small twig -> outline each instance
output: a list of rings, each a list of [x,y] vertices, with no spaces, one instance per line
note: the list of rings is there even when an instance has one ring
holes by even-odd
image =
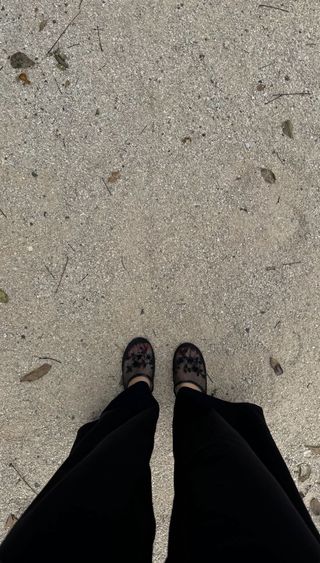
[[[65,48],[69,48],[68,49],[75,47],[75,46],[79,46],[82,44],[80,43],[77,43],[70,45]]]
[[[100,47],[101,52],[103,52],[104,51],[101,40],[100,29],[98,25],[97,24],[97,28],[95,28],[98,34],[99,47]]]
[[[267,105],[273,102],[282,97],[281,95],[276,95],[275,97],[271,99],[266,102],[265,101],[265,105]]]
[[[297,265],[302,263],[302,261],[295,261],[291,262],[283,263],[282,266],[290,266]]]
[[[69,243],[67,243],[69,247],[70,247],[73,252],[77,252],[76,251],[72,245],[68,242]]]
[[[307,91],[305,92],[299,92],[285,93],[273,94],[274,97],[266,102],[265,101],[265,105],[266,105],[273,102],[282,97],[289,96],[311,96],[312,94],[312,93]]]
[[[280,202],[281,197],[279,196],[276,203],[277,204],[281,203]]]
[[[98,71],[102,70],[103,69],[107,66],[107,61],[103,66],[98,69]]]
[[[58,83],[57,79],[54,77],[54,82],[55,80],[58,89],[60,93],[61,95],[62,93],[62,92]]]
[[[1,208],[0,207],[0,211],[1,215],[3,215],[7,220],[7,216]]]
[[[39,360],[48,360],[56,362],[60,364],[61,364],[63,363],[59,360],[58,359],[47,356],[41,356],[43,357],[38,357]]]
[[[148,125],[149,124],[145,125],[145,127],[140,131],[139,135],[140,135],[147,129]]]
[[[214,383],[214,381],[207,372],[207,376],[211,383]]]
[[[112,195],[112,193],[104,178],[102,176],[101,179],[108,191],[110,195],[111,197]]]
[[[80,284],[81,283],[87,278],[89,274],[87,273],[78,283]]]
[[[79,6],[78,7],[78,11],[76,14],[67,25],[61,33],[57,39],[47,52],[47,55],[49,55],[61,38],[79,15],[80,15],[81,11],[81,6],[83,2],[83,0],[80,0]]]
[[[284,162],[282,158],[281,158],[276,150],[273,150],[273,154],[275,154],[281,163],[283,166],[284,164]]]
[[[288,13],[290,13],[289,10],[276,6],[263,4],[261,4],[260,3],[259,8],[268,8],[277,10],[282,11]]]
[[[288,262],[280,264],[278,267],[273,265],[274,266],[266,266],[266,271],[275,271],[280,267],[290,266],[297,265],[302,263],[302,261],[291,261],[293,262]]]
[[[276,324],[274,325],[274,329],[278,327],[281,323],[281,320],[278,320]]]
[[[125,265],[123,256],[121,256],[121,262],[123,267],[126,272],[128,272],[128,271]]]
[[[30,489],[31,490],[36,494],[38,494],[38,490],[37,492],[27,481],[23,476],[19,470],[17,468],[11,461],[9,464],[9,467],[11,467],[15,470],[19,477]]]
[[[260,67],[258,67],[258,70],[261,70],[270,66],[274,64],[276,61],[273,61],[269,63]]]
[[[69,258],[67,255],[66,261],[63,268],[59,281],[59,282],[55,291],[55,293],[57,293],[59,289],[64,275],[68,264]]]
[[[48,272],[52,277],[54,280],[55,278],[55,276],[54,275],[46,264],[44,264],[45,267]]]

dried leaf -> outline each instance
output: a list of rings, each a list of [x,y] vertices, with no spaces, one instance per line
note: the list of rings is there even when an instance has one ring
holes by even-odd
[[[18,520],[18,519],[15,515],[11,513],[7,518],[4,525],[4,529],[7,530],[11,530],[12,528]]]
[[[46,19],[42,20],[39,24],[39,31],[41,32],[46,26],[48,22],[48,20],[44,20]]]
[[[24,72],[23,72],[19,74],[18,79],[19,80],[25,85],[27,85],[31,84],[31,83],[26,73]]]
[[[306,447],[313,453],[317,455],[320,455],[320,446],[316,445],[317,446],[311,445],[307,445],[304,447]]]
[[[16,68],[29,68],[34,66],[35,62],[28,57],[28,56],[21,52],[18,52],[10,56],[11,67]]]
[[[305,481],[310,477],[311,473],[311,468],[309,464],[300,464],[298,468],[298,479],[300,482],[304,482]]]
[[[109,183],[113,183],[117,182],[120,178],[121,176],[120,171],[113,171],[109,177],[108,176],[108,181]]]
[[[181,142],[184,144],[188,143],[187,142],[191,143],[192,142],[192,138],[189,136],[187,136],[183,138],[182,137]]]
[[[6,292],[2,289],[0,289],[0,303],[8,303],[9,299],[9,298]]]
[[[66,55],[62,53],[58,48],[53,54],[58,64],[59,65],[57,65],[60,70],[65,70],[70,67],[66,60]]]
[[[52,366],[50,364],[46,363],[33,370],[27,374],[21,377],[20,381],[22,382],[26,381],[31,382],[37,380],[41,378],[49,372]]]
[[[261,168],[261,174],[266,183],[272,184],[275,183],[276,179],[275,174],[269,169],[265,168]]]
[[[284,134],[285,135],[290,138],[293,139],[293,125],[291,121],[289,120],[287,120],[282,123],[282,130]]]
[[[266,86],[265,84],[261,83],[260,82],[257,86],[257,91],[261,91],[265,90]]]
[[[320,514],[320,501],[316,498],[312,498],[310,502],[310,508],[311,510],[314,515],[319,516]]]
[[[280,364],[276,358],[270,357],[270,364],[276,375],[281,375],[283,374],[283,370]]]

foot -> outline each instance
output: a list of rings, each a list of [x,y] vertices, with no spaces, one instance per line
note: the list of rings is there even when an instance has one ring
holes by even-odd
[[[173,361],[173,378],[175,395],[183,387],[188,387],[204,393],[207,391],[207,378],[205,362],[201,351],[194,345],[190,343],[183,343],[176,350]]]
[[[155,358],[153,349],[149,341],[141,337],[138,337],[131,341],[124,352],[122,364],[122,382],[125,389],[126,389],[136,383],[143,381],[149,385],[151,391],[153,390],[153,386],[155,369]]]

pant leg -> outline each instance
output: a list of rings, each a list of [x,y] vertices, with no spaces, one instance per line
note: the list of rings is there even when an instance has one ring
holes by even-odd
[[[272,472],[271,442],[268,458],[269,468],[256,454],[253,447],[256,443],[252,428],[241,427],[242,434],[231,425],[231,414],[228,421],[216,410],[224,408],[212,398],[190,389],[181,389],[178,394],[175,407],[173,430],[175,465],[175,496],[169,536],[168,563],[197,563],[246,561],[263,562],[320,563],[320,540],[316,530],[312,530]],[[262,425],[258,432],[263,435]],[[244,437],[246,433],[251,446]]]
[[[275,443],[265,420],[262,408],[254,404],[248,403],[233,403],[214,398],[208,397],[207,399],[218,413],[241,435],[258,457],[279,483],[288,496],[295,507],[302,517],[312,533],[319,539],[319,534],[292,478],[290,472]]]
[[[153,448],[154,436],[158,414],[158,405],[145,383],[138,383],[122,393],[107,407],[98,420],[85,425],[79,430],[76,440],[68,458],[22,516],[4,541],[0,548],[0,563],[39,563],[48,562],[73,563],[97,563],[101,562],[122,563],[128,560],[138,563],[152,563],[152,548],[155,532],[155,523],[152,506],[151,477],[149,463]]]

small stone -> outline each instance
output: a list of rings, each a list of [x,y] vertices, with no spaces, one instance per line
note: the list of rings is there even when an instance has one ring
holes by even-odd
[[[48,20],[44,20],[46,19],[42,20],[39,24],[39,30],[40,32],[43,31],[43,30],[46,26],[48,22]]]
[[[38,173],[36,171],[32,171],[32,176],[36,178],[37,176],[38,178]]]
[[[270,365],[274,371],[276,375],[278,375],[279,376],[283,374],[283,369],[277,359],[273,357],[270,357]]]
[[[276,179],[275,175],[272,170],[265,168],[261,168],[261,174],[265,182],[271,184],[275,183]]]
[[[12,529],[12,528],[18,520],[18,519],[15,515],[11,513],[7,518],[4,525],[4,529],[7,531]]]
[[[291,121],[292,120],[287,120],[282,123],[282,130],[284,135],[291,139],[293,139],[293,125]]]
[[[310,508],[311,510],[314,515],[319,516],[320,514],[320,501],[316,498],[312,498],[310,502]]]
[[[298,465],[298,479],[300,482],[304,482],[305,481],[310,477],[311,473],[311,468],[309,464],[303,464],[305,463]]]

